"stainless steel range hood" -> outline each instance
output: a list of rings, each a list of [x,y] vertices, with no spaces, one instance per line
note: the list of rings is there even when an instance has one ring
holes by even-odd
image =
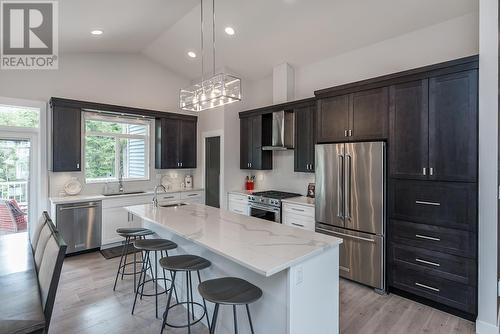
[[[263,146],[261,150],[285,150],[294,148],[294,124],[295,120],[294,113],[291,111],[281,110],[283,111],[279,111],[273,112],[272,119],[272,146]]]

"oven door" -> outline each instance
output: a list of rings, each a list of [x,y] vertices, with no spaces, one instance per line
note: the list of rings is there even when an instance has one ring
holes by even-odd
[[[265,220],[272,221],[277,223],[281,223],[281,212],[280,208],[273,207],[250,203],[250,216],[263,219]]]

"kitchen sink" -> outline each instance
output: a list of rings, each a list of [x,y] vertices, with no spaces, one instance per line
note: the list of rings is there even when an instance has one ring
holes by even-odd
[[[169,204],[160,205],[158,206],[168,208],[171,207],[175,207],[187,205],[186,203],[173,203],[175,204]]]
[[[105,196],[119,196],[123,195],[140,194],[145,193],[145,191],[132,191],[128,192],[124,192],[112,193],[102,194]]]

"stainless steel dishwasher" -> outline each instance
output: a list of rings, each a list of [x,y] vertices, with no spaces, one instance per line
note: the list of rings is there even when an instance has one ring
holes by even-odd
[[[61,204],[56,206],[56,221],[57,227],[67,245],[67,254],[98,248],[101,246],[101,240],[102,206],[101,201],[92,201],[88,202],[82,202],[67,204]]]

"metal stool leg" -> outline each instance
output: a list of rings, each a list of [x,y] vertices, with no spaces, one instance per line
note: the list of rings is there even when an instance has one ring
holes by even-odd
[[[234,324],[235,334],[238,334],[237,317],[236,310],[236,305],[233,305],[233,310]]]
[[[133,262],[134,272],[133,278],[134,280],[134,291],[137,287],[136,276],[137,271],[136,268],[137,257],[136,259],[136,253],[137,253],[133,244],[132,245],[133,252],[133,256],[134,264]],[[138,240],[137,239],[137,237],[134,237],[134,241]]]
[[[125,243],[124,250],[125,256],[123,266],[124,264],[124,266],[121,273],[121,280],[123,280],[124,275],[127,263],[128,252],[131,238],[130,237],[126,237],[126,241]]]
[[[155,275],[153,279],[153,282],[155,286],[155,317],[158,318],[158,287],[157,280],[158,276],[157,269],[158,264],[157,255],[157,251],[155,251],[155,257],[154,255],[155,261]]]
[[[203,302],[205,313],[207,320],[208,327],[209,329],[211,328],[209,319],[208,312],[206,305],[206,302],[204,298],[202,296]],[[198,281],[199,279],[199,284],[201,284],[201,278],[200,273],[201,272],[197,271]]]
[[[214,313],[212,319],[212,325],[210,328],[209,326],[210,334],[214,334],[215,333],[215,329],[218,315],[219,305],[220,304],[215,304]]]
[[[120,273],[120,269],[122,265],[123,259],[125,252],[125,245],[122,249],[122,253],[120,258],[120,262],[115,279],[113,290],[114,291],[115,291],[118,278]],[[126,237],[126,241],[127,243],[127,239]]]
[[[168,296],[166,308],[163,317],[162,327],[161,330],[161,334],[163,334],[164,329],[166,324],[168,313],[172,295],[172,290],[174,289],[170,289]],[[175,284],[175,282],[176,272],[173,272],[172,279],[172,286],[176,285]]]
[[[194,300],[194,299],[192,287],[192,277],[191,272],[188,272],[189,278],[189,284],[190,292],[191,298],[190,296],[192,303]],[[194,308],[194,304],[191,304],[191,308],[192,312],[191,311],[192,316],[192,320],[195,320]]]
[[[150,257],[150,253],[149,251],[145,251],[145,256],[144,254],[145,260],[144,258],[145,267],[145,271],[143,277],[143,282],[142,286],[140,299],[142,300],[144,292],[144,288],[146,281],[147,268],[148,264],[151,266]],[[142,255],[142,252],[141,253]],[[140,281],[139,282],[140,284]]]
[[[189,301],[190,303],[189,294],[190,296],[189,290],[190,292],[189,276],[189,272],[186,272],[186,282],[187,300],[187,308],[186,306],[187,312],[188,330],[188,334],[192,333],[191,332],[190,327],[191,327],[190,306]]]
[[[141,280],[143,280],[143,272],[145,277],[145,270],[146,262],[143,260],[141,268],[141,270],[139,278],[139,283],[140,285]],[[133,306],[131,313],[133,316],[135,308],[137,300],[137,297],[139,293],[139,285],[136,288],[135,293],[134,301]]]
[[[244,305],[246,306],[247,313],[249,321],[251,332],[253,334],[254,334],[254,331],[252,322],[248,304]]]

